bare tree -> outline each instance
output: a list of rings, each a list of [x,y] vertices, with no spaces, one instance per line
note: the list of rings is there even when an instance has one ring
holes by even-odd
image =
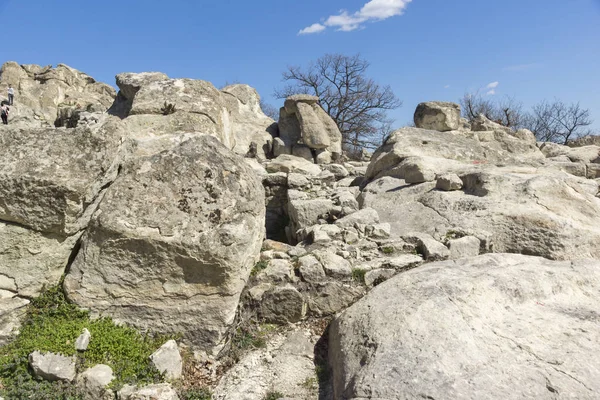
[[[401,102],[393,93],[389,86],[381,86],[365,75],[370,64],[359,55],[349,56],[338,54],[328,54],[311,63],[305,68],[294,66],[288,67],[282,75],[282,81],[289,83],[282,89],[276,90],[275,97],[284,98],[294,94],[311,94],[320,97],[320,104],[336,123],[342,133],[344,146],[352,148],[355,152],[362,147],[376,147],[380,145],[392,121],[387,118],[386,112],[401,106]]]
[[[490,120],[510,128],[516,129],[523,128],[525,121],[525,114],[523,111],[522,103],[518,102],[512,97],[504,97],[500,102],[495,102],[490,99],[486,99],[481,96],[479,92],[474,93],[466,93],[460,101],[463,117],[471,121],[481,114]]]
[[[555,100],[552,103],[544,101],[534,106],[531,113],[526,120],[525,126],[534,133],[537,139],[541,141],[548,141],[565,144],[565,145],[571,140],[581,136],[588,135],[592,132],[584,127],[591,125],[593,121],[591,120],[589,110],[581,108],[579,103],[566,104],[559,100]]]

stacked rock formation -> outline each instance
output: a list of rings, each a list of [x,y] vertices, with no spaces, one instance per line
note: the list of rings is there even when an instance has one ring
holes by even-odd
[[[337,159],[341,154],[342,150],[341,146],[342,136],[336,124],[322,108],[318,103],[319,97],[307,95],[295,95],[287,98],[280,111],[279,126],[279,138],[275,140],[274,155],[291,154],[319,164],[325,164]]]

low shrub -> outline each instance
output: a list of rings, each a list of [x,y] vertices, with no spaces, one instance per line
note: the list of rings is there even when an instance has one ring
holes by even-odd
[[[105,364],[112,367],[115,377],[110,386],[117,389],[126,384],[145,384],[161,382],[162,378],[159,372],[149,360],[149,356],[170,337],[144,335],[130,327],[117,325],[109,318],[91,319],[89,313],[68,302],[60,285],[45,290],[38,298],[32,300],[19,334],[14,341],[0,348],[0,395],[8,399],[37,399],[78,399],[75,389],[64,384],[41,381],[30,375],[28,364],[28,355],[34,351],[58,353],[67,356],[76,356],[78,372],[97,364]],[[85,327],[90,331],[92,338],[86,352],[78,352],[75,348],[75,342]]]

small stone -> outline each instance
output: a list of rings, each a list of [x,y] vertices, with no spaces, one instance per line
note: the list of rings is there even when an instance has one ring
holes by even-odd
[[[289,282],[293,280],[293,269],[290,261],[282,259],[273,259],[268,261],[268,266],[257,275],[257,280],[262,282],[266,281],[271,282]]]
[[[473,236],[467,236],[457,239],[453,239],[448,241],[448,247],[450,251],[450,259],[457,259],[475,256],[479,256],[481,241],[477,238]]]
[[[312,254],[320,261],[325,271],[326,275],[331,276],[329,277],[344,279],[349,278],[352,274],[352,270],[350,262],[339,256],[335,254],[330,251],[316,251]]]
[[[357,224],[368,225],[373,225],[379,223],[379,216],[376,210],[369,208],[365,208],[342,218],[336,221],[335,224],[341,227],[353,227]]]
[[[75,343],[75,346],[78,351],[83,351],[87,350],[91,337],[91,335],[88,329],[84,328],[83,332],[77,339]]]
[[[74,380],[76,375],[75,362],[74,358],[48,352],[43,354],[37,351],[35,351],[29,355],[29,363],[35,375],[49,381],[57,381],[61,380],[70,382]]]
[[[122,400],[180,400],[180,399],[175,390],[170,384],[164,383],[160,384],[156,384],[150,385],[140,388],[133,387],[128,385],[124,386],[118,393],[118,398]]]
[[[306,255],[308,256],[301,257],[298,261],[300,275],[304,281],[311,283],[320,283],[324,281],[326,277],[326,275],[320,262],[312,255]]]
[[[181,356],[177,344],[174,340],[169,340],[151,355],[150,358],[158,371],[164,374],[165,378],[169,380],[175,380],[181,378],[183,365]]]
[[[428,261],[434,261],[445,260],[450,257],[450,252],[448,248],[441,243],[437,241],[430,235],[422,233],[414,233],[405,237],[406,240],[414,242],[417,246],[417,250],[421,252]]]
[[[305,317],[306,313],[306,304],[302,295],[292,286],[278,286],[264,293],[261,303],[260,311],[263,318],[266,322],[277,323],[294,323],[299,321]]]
[[[114,394],[112,390],[106,388],[107,385],[115,378],[112,369],[107,365],[99,364],[86,370],[77,377],[77,385],[85,394],[85,399],[104,400],[114,399]]]
[[[458,175],[452,173],[448,173],[438,177],[436,183],[436,189],[447,191],[453,191],[462,189],[463,185],[462,181]]]

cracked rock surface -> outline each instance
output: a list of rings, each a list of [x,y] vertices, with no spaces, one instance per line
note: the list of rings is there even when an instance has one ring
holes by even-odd
[[[553,399],[564,398],[593,399],[600,389],[597,372],[600,368],[600,359],[590,356],[598,351],[600,333],[597,328],[600,314],[597,298],[600,281],[600,261],[552,261],[541,258],[511,254],[488,254],[461,260],[432,263],[396,276],[376,287],[368,295],[341,314],[330,327],[330,362],[334,367],[335,399],[464,398],[482,399],[519,398]]]

